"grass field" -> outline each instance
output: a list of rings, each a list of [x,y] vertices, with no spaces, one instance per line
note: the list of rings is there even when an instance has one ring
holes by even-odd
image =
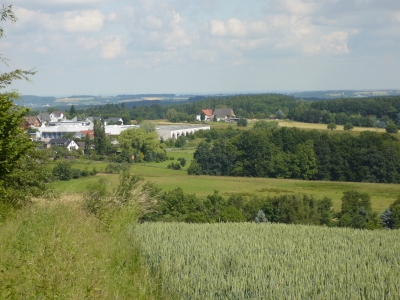
[[[251,196],[256,195],[261,196],[298,193],[313,195],[318,198],[326,196],[333,200],[333,206],[336,210],[340,210],[342,196],[344,191],[353,190],[364,193],[368,193],[371,197],[372,207],[376,212],[381,213],[400,195],[400,185],[396,184],[389,184],[346,182],[312,181],[308,181],[285,179],[258,178],[240,177],[206,176],[191,176],[187,175],[186,170],[192,158],[192,154],[193,150],[181,150],[167,153],[171,156],[176,159],[158,163],[153,163],[133,164],[131,168],[131,172],[137,175],[143,176],[146,180],[155,183],[165,191],[168,191],[180,187],[187,193],[193,193],[203,199],[217,189],[225,198],[235,194],[238,195]],[[118,175],[101,173],[96,176],[92,176],[85,178],[75,179],[68,181],[60,181],[52,183],[51,186],[57,191],[63,193],[80,193],[86,190],[87,184],[95,181],[101,176],[106,176],[108,183],[112,186],[118,182]],[[179,157],[183,157],[187,159],[187,164],[184,170],[176,170],[168,169],[167,165],[175,161]],[[106,163],[93,164],[99,170],[106,167]],[[84,164],[74,164],[74,167],[82,169],[87,165]],[[91,170],[91,164],[88,169]]]

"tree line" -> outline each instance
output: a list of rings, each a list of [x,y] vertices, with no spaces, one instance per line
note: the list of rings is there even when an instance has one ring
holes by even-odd
[[[196,195],[186,193],[179,187],[171,191],[161,193],[157,186],[151,185],[152,195],[158,195],[156,204],[149,212],[142,217],[141,221],[166,222],[206,223],[225,222],[267,222],[291,224],[317,225],[335,227],[346,227],[360,229],[400,229],[400,195],[381,216],[371,210],[371,198],[368,194],[355,191],[344,191],[342,199],[341,211],[335,212],[332,208],[332,200],[326,197],[320,199],[304,194],[289,194],[273,196],[253,196],[231,195],[227,200],[216,191],[204,200],[199,199]]]
[[[315,130],[311,131],[301,130],[297,128],[277,127],[273,122],[258,121],[251,130],[244,132],[233,130],[226,130],[227,137],[215,133],[216,139],[212,139],[213,130],[206,134],[211,137],[198,145],[194,154],[194,159],[188,169],[188,174],[195,175],[237,176],[256,177],[287,178],[309,180],[321,180],[342,181],[400,183],[400,143],[397,138],[386,133],[378,133],[367,131],[363,132],[358,136],[353,136],[347,133],[341,134],[332,134],[322,133]]]

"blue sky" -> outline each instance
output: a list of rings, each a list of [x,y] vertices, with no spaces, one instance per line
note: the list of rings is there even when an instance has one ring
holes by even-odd
[[[0,53],[10,59],[9,67],[3,66],[3,72],[14,68],[35,69],[39,72],[33,77],[34,84],[20,82],[13,85],[21,94],[46,95],[156,93],[249,93],[278,91],[344,89],[400,89],[400,0],[251,0],[245,1],[229,0],[68,0],[11,0],[19,21],[14,24],[2,23],[7,35],[0,42]]]

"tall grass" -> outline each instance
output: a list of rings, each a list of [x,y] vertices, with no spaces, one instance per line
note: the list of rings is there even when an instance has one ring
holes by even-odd
[[[15,217],[7,219],[5,223],[0,227],[0,299],[23,299],[161,299],[160,289],[156,280],[150,279],[149,273],[141,257],[136,238],[133,234],[136,220],[132,220],[132,214],[124,211],[115,211],[108,227],[103,226],[102,221],[91,214],[86,213],[82,208],[81,201],[67,201],[55,200],[55,202],[36,203],[18,212]]]

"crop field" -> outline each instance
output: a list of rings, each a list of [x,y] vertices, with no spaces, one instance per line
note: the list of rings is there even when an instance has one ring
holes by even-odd
[[[145,223],[137,227],[135,237],[140,241],[143,255],[153,272],[161,278],[163,291],[174,299],[398,299],[400,292],[400,255],[400,231],[366,231],[360,230],[277,224],[234,223],[216,224]]]

